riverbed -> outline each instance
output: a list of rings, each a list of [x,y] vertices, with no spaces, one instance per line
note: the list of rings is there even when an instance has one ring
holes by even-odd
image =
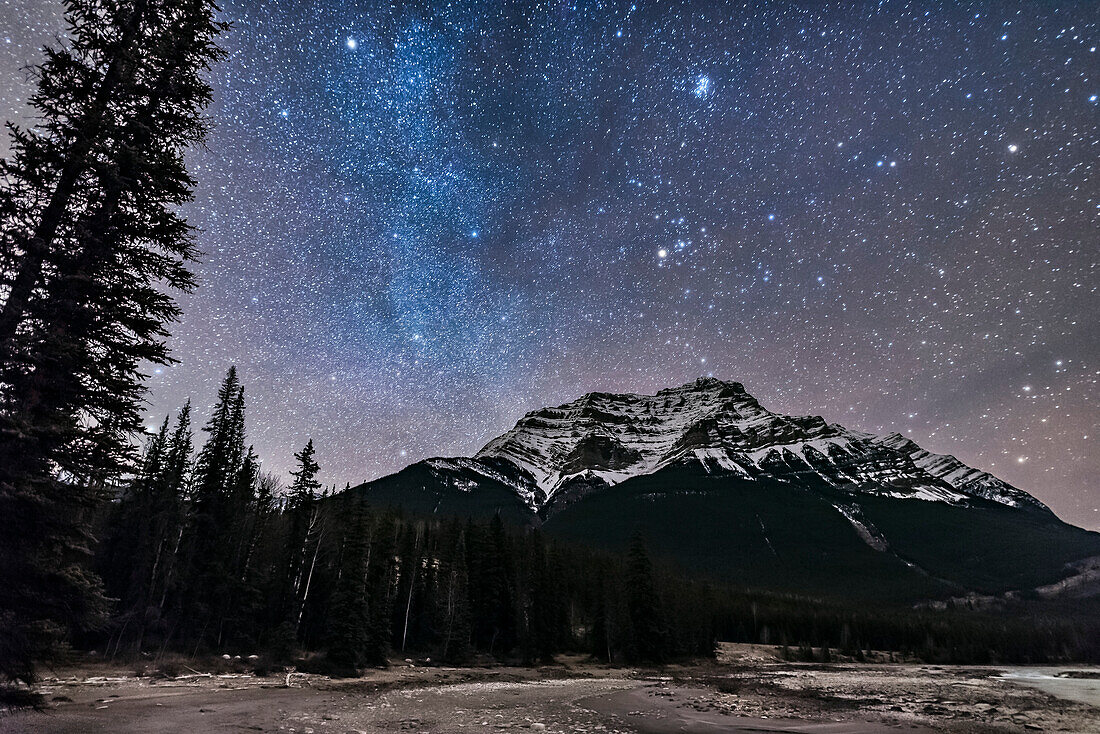
[[[47,711],[0,715],[0,732],[27,734],[263,732],[294,734],[364,734],[378,732],[419,732],[432,733],[500,731],[609,734],[651,734],[733,732],[797,732],[822,734],[886,732],[1100,732],[1095,669],[1078,669],[1076,679],[1055,668],[968,667],[909,664],[794,664],[779,661],[762,649],[696,664],[647,669],[599,666],[575,658],[541,668],[480,667],[456,668],[396,662],[390,669],[370,671],[361,678],[336,680],[314,675],[269,676],[192,674],[165,680],[123,674],[119,671],[61,671],[43,686],[49,702]]]

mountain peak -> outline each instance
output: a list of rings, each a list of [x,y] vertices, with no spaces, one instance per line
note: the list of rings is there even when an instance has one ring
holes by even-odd
[[[747,394],[742,383],[724,380],[711,376],[701,376],[695,380],[676,387],[665,388],[658,391],[656,395],[690,392],[705,392],[720,391],[732,394]]]

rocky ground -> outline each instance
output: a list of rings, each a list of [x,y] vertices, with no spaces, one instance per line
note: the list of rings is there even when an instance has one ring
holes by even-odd
[[[992,667],[954,667],[911,664],[795,664],[778,661],[769,647],[726,646],[718,661],[648,670],[595,666],[578,659],[563,659],[561,665],[538,668],[445,668],[403,663],[347,681],[312,675],[270,676],[189,674],[165,680],[109,673],[109,669],[62,671],[43,688],[51,704],[47,711],[0,714],[0,732],[76,734],[87,732],[282,732],[298,734],[348,734],[358,732],[405,732],[522,731],[664,734],[668,732],[752,731],[757,732],[1023,732],[1030,731],[1100,732],[1100,670],[1079,667],[1073,679],[1055,669],[1023,671]],[[1045,691],[1028,684],[1039,680]]]

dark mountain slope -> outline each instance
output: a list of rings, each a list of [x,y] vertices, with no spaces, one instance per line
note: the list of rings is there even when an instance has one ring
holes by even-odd
[[[589,495],[552,517],[543,526],[549,534],[567,540],[616,549],[625,547],[634,531],[642,531],[654,553],[677,562],[686,571],[756,587],[816,594],[887,599],[915,599],[977,591],[992,593],[1037,586],[1065,575],[1067,563],[1100,553],[1100,536],[1063,523],[1047,513],[1023,511],[990,502],[965,508],[913,499],[870,497],[844,508],[865,530],[861,530],[837,508],[840,498],[821,491],[779,483],[752,482],[734,477],[709,475],[684,468],[668,468]]]
[[[873,596],[896,597],[912,590],[918,596],[937,595],[951,589],[918,573],[890,553],[873,550],[852,530],[852,526],[825,498],[806,489],[784,484],[765,485],[735,477],[710,475],[687,468],[671,468],[636,478],[586,497],[551,517],[543,526],[548,534],[562,539],[616,550],[626,547],[632,534],[641,531],[654,555],[672,560],[690,573],[718,578],[751,587],[850,597],[871,590]]]
[[[370,504],[378,508],[397,507],[412,515],[440,515],[487,519],[499,514],[507,522],[519,525],[531,524],[533,516],[531,510],[517,495],[513,486],[491,476],[458,466],[451,461],[445,471],[440,471],[430,460],[413,464],[394,474],[354,487],[349,491],[365,493]]]

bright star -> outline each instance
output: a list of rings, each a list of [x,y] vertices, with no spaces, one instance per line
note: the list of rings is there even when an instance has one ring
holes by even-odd
[[[667,257],[668,253],[667,249],[662,248],[658,250],[657,254],[658,258],[659,258],[663,259]]]
[[[348,37],[346,41],[346,45],[349,50],[356,50],[358,45],[357,41],[353,37]]]
[[[1007,146],[1010,153],[1016,153],[1019,147],[1015,144],[1011,144]]]

